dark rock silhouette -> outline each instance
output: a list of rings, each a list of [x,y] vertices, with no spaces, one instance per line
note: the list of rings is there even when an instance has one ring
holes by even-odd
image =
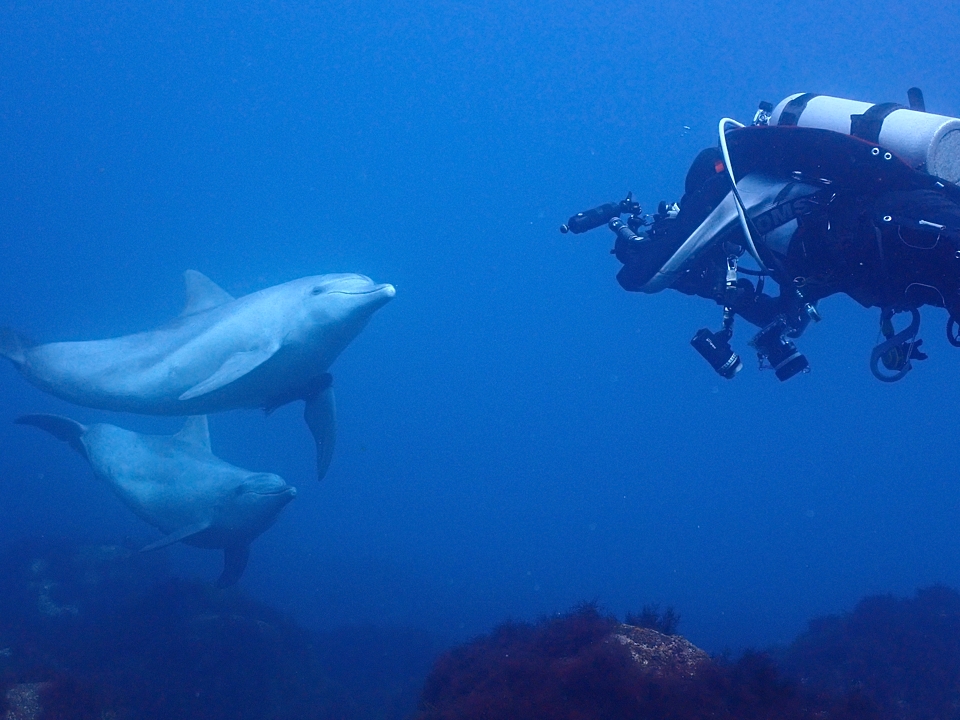
[[[0,718],[6,705],[12,720],[170,720],[321,720],[403,719],[415,708],[417,693],[436,654],[435,641],[425,633],[386,628],[345,629],[334,633],[316,633],[303,629],[281,613],[234,590],[219,590],[205,582],[169,579],[154,555],[143,555],[112,546],[71,544],[65,541],[24,541],[0,553]]]
[[[878,704],[886,717],[902,720],[937,720],[960,717],[960,593],[943,585],[918,590],[914,598],[871,597],[861,600],[852,612],[812,620],[807,630],[780,654],[784,671],[808,686],[835,693],[855,688]]]

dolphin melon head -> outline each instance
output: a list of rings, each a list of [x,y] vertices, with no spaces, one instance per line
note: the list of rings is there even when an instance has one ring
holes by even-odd
[[[279,513],[296,495],[296,488],[287,484],[281,477],[270,473],[252,473],[241,482],[226,492],[227,496],[222,499],[220,515],[214,524],[225,530],[244,528],[251,534],[251,538],[259,535],[274,523]]]
[[[380,284],[363,275],[347,273],[343,274],[330,274],[303,278],[297,282],[296,291],[306,325],[305,330],[308,335],[320,334],[329,342],[336,336],[345,346],[364,328],[373,314],[395,296],[395,288],[389,284]]]

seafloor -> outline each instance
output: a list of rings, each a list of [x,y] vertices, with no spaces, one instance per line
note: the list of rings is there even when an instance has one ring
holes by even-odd
[[[679,635],[680,615],[672,608],[645,607],[622,622],[591,603],[534,623],[505,622],[485,636],[454,646],[424,629],[364,626],[315,633],[237,590],[217,590],[208,583],[170,578],[161,555],[145,555],[125,547],[38,540],[18,542],[0,553],[0,697],[6,720],[74,719],[163,720],[237,720],[411,718],[421,720],[518,718],[572,720],[727,718],[927,720],[960,718],[960,593],[940,585],[920,590],[914,598],[873,597],[862,600],[850,613],[812,620],[807,631],[788,646],[734,657],[709,655]]]

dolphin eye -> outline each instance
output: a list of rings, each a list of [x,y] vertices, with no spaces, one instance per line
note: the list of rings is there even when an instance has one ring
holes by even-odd
[[[323,293],[324,291],[323,287],[321,286],[315,286],[311,291],[311,295],[315,296]]]
[[[240,485],[235,488],[234,493],[234,497],[238,497],[244,494],[245,490],[244,486]]]

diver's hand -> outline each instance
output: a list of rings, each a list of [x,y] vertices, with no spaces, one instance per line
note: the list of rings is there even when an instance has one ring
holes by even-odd
[[[929,356],[920,349],[920,345],[923,343],[923,339],[918,339],[913,345],[911,349],[909,359],[912,360],[926,360]]]

